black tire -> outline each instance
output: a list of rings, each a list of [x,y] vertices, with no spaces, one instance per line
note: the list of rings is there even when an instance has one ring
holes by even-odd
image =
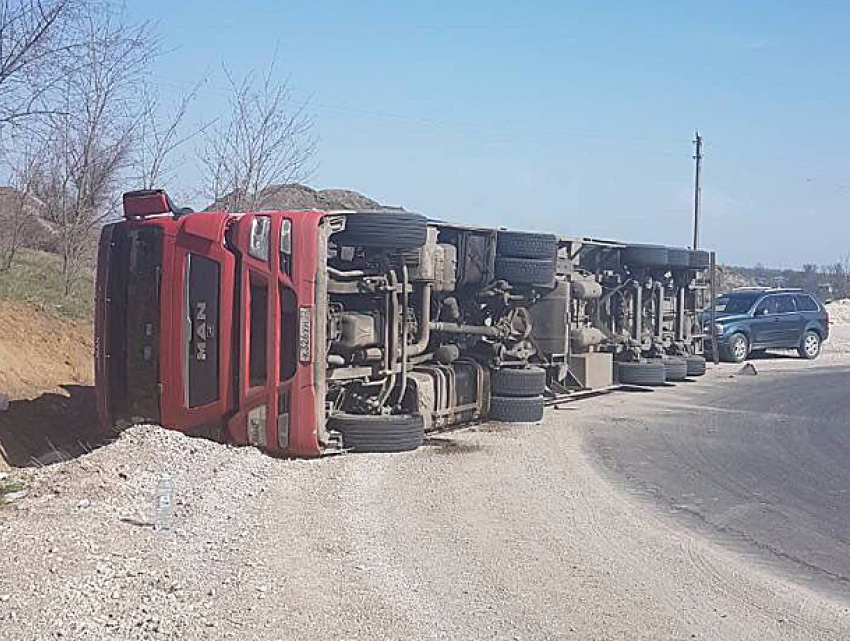
[[[685,357],[687,368],[687,377],[698,377],[704,375],[706,372],[706,361],[703,356],[694,355]]]
[[[519,232],[499,231],[497,237],[497,256],[521,258],[555,259],[558,241],[556,236],[551,234],[540,234]]]
[[[509,397],[535,397],[543,394],[546,384],[546,371],[536,366],[527,368],[503,368],[493,371],[491,377],[491,392],[494,396]]]
[[[623,384],[646,385],[646,386],[661,385],[666,382],[666,369],[663,363],[658,359],[641,362],[623,362],[617,363],[617,372],[619,382]]]
[[[495,264],[495,275],[497,279],[505,280],[512,284],[523,285],[536,285],[549,286],[554,282],[555,272],[555,262],[551,259],[538,259],[503,257],[497,257]]]
[[[690,268],[690,251],[682,248],[667,248],[668,258],[667,264],[671,267],[676,268]]]
[[[803,335],[798,351],[801,358],[808,360],[815,360],[819,355],[821,350],[822,342],[819,334],[811,330],[807,330]]]
[[[423,216],[418,214],[406,213],[357,213],[346,216],[346,229],[331,236],[333,241],[342,246],[356,246],[372,248],[409,249],[420,247],[425,245],[427,237],[427,219]]]
[[[690,267],[697,269],[704,269],[710,267],[710,257],[709,252],[701,250],[690,251]]]
[[[622,262],[628,266],[637,267],[666,267],[668,264],[668,250],[666,247],[654,245],[632,245],[625,247],[622,251]]]
[[[342,434],[344,448],[349,448],[356,452],[401,452],[414,450],[422,445],[424,438],[424,420],[421,414],[407,415],[357,415],[341,413],[331,416],[328,420],[328,427]]]
[[[682,358],[673,356],[669,356],[661,359],[665,369],[665,380],[671,382],[684,381],[687,377],[687,362]]]
[[[490,421],[512,423],[534,423],[542,420],[544,407],[544,400],[542,396],[528,397],[513,397],[491,396],[490,408],[488,417]]]
[[[749,339],[742,333],[739,332],[732,335],[728,346],[720,352],[723,359],[729,362],[739,363],[744,361],[749,356],[750,350]]]

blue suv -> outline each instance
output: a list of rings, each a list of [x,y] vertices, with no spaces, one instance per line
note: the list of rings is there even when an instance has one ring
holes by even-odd
[[[773,348],[795,348],[803,359],[816,359],[820,353],[822,344],[829,336],[829,316],[821,303],[808,294],[798,289],[744,288],[725,293],[718,297],[716,307],[716,327],[711,329],[708,312],[704,317],[706,335],[714,335],[721,359],[734,362],[742,362],[751,354]],[[707,341],[707,349],[713,349],[711,342]]]

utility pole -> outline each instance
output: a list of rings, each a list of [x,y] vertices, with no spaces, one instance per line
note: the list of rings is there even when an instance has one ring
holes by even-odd
[[[702,139],[697,129],[695,133],[695,154],[693,157],[695,160],[695,180],[694,203],[693,247],[694,251],[698,248],[700,207],[701,193],[700,179],[701,175],[702,147]]]

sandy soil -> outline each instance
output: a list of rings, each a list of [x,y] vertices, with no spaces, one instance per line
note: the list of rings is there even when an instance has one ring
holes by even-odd
[[[11,400],[9,410],[0,413],[0,470],[8,468],[7,463],[16,466],[41,462],[54,462],[66,452],[73,454],[85,450],[87,443],[97,438],[94,428],[95,412],[93,385],[92,328],[88,323],[45,313],[32,306],[0,300],[0,393]]]

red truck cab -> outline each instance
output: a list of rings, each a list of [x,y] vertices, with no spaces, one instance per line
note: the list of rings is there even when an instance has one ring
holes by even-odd
[[[124,201],[125,221],[104,226],[100,237],[96,293],[95,363],[98,412],[103,427],[118,430],[133,423],[148,422],[236,444],[252,444],[279,455],[316,456],[330,443],[324,430],[323,359],[316,359],[316,345],[322,345],[324,324],[316,321],[316,300],[323,300],[324,249],[330,224],[326,211],[277,211],[248,214],[216,212],[190,213],[176,209],[161,190],[126,193]]]

